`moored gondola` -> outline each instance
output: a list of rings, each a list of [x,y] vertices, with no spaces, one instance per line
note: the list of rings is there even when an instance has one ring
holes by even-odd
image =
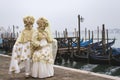
[[[81,50],[80,52],[80,54],[77,50],[75,54],[74,52],[72,59],[77,62],[82,62],[80,61],[84,62],[88,62],[88,53],[86,48],[83,49],[85,50]]]
[[[82,62],[80,61],[84,62],[82,61],[87,62],[88,62],[92,64],[104,64],[109,65],[120,66],[120,49],[112,48],[111,47],[115,42],[115,38],[113,41],[108,43],[108,44],[105,45],[110,47],[108,48],[107,48],[105,53],[104,54],[101,47],[101,51],[99,51],[91,49],[89,51],[88,47],[86,50],[80,51],[80,53],[77,53],[77,52],[73,54],[73,60],[77,62]]]

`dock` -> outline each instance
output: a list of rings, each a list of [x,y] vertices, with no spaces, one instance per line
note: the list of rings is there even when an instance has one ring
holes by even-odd
[[[55,75],[53,77],[42,79],[35,79],[31,77],[29,79],[25,79],[24,74],[24,73],[22,70],[21,73],[16,74],[15,77],[11,77],[10,73],[9,75],[8,72],[8,71],[10,63],[10,56],[0,54],[0,80],[120,80],[120,77],[116,77],[102,74],[95,73],[87,71],[86,71],[75,69],[65,67],[54,65]]]

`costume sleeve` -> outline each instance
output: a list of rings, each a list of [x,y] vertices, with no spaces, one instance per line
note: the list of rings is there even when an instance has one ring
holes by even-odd
[[[53,39],[48,36],[47,39],[48,43],[52,43]]]
[[[46,30],[48,37],[47,35],[47,39],[48,43],[52,43],[53,39],[52,34],[50,28],[50,26],[48,26],[47,28],[46,26],[45,32]]]
[[[55,60],[57,53],[58,47],[57,40],[55,39],[53,39],[52,46],[52,53],[54,61],[55,61]]]
[[[18,37],[15,43],[15,44],[20,43],[24,42],[23,41],[24,36],[23,31],[22,31]]]
[[[46,31],[47,35],[47,39],[48,43],[52,43],[53,39],[50,34]]]
[[[36,30],[33,34],[32,39],[32,45],[35,47],[39,47],[40,46],[40,42],[38,40],[38,32]]]

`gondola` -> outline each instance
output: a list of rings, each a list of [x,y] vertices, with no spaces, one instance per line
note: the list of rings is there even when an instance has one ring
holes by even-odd
[[[115,48],[111,48],[106,52],[107,53],[102,55],[101,53],[94,54],[90,54],[89,56],[89,59],[90,63],[95,64],[107,64],[115,66],[120,66],[120,49]]]
[[[111,47],[115,42],[115,39],[112,39],[114,40],[110,42],[106,44],[105,43],[106,49],[107,49]],[[101,43],[100,45],[94,47],[96,50],[101,51],[103,47]]]
[[[81,62],[88,62],[88,52],[86,48],[83,49],[83,50],[79,52],[77,50],[76,53],[73,54],[72,59],[74,61],[79,62],[83,61]]]
[[[72,42],[72,47],[77,47],[77,42],[75,41],[76,42]],[[84,39],[82,39],[81,38],[80,43],[83,43]]]
[[[89,57],[89,63],[94,64],[105,64],[115,66],[120,66],[120,53],[116,54],[118,55],[113,55],[113,53],[109,54],[111,53],[104,55],[97,54],[99,55],[95,54],[90,54]],[[112,50],[112,52],[113,52],[113,51]]]
[[[90,40],[83,42],[84,41],[80,41],[80,46],[82,47],[86,47],[93,42],[93,39],[90,39]],[[77,47],[79,45],[77,43],[73,43],[72,46],[73,47]]]
[[[87,47],[81,47],[80,52],[77,51],[73,54],[72,59],[77,62],[84,61],[84,62],[88,62],[88,60],[89,56],[88,56],[90,52],[89,48]],[[91,46],[93,52],[93,48],[101,44],[102,41],[98,42],[97,42],[87,45],[90,46]]]
[[[62,39],[61,37],[61,40],[58,40],[58,44],[59,46],[57,47],[61,48],[65,48],[69,46],[68,39]],[[76,39],[75,41],[73,41],[71,45],[72,47],[76,47],[77,43]],[[81,39],[80,42],[81,43],[85,40],[83,39]],[[74,39],[74,38],[73,37],[73,39]]]
[[[112,65],[115,65],[120,66],[120,48],[113,48],[112,51],[112,57],[111,61]]]
[[[114,62],[111,62],[112,58],[115,54],[116,53],[112,51],[114,50],[110,47],[115,43],[115,39],[112,40],[114,41],[107,43],[109,44],[106,44],[104,45],[108,48],[106,48],[106,53],[103,54],[102,44],[101,46],[97,46],[95,51],[94,52],[89,54],[89,59],[90,63],[99,64],[111,64]],[[116,62],[117,62],[117,61],[116,60]]]
[[[113,52],[112,54],[113,51],[110,52],[111,48],[112,45],[115,43],[115,38],[113,41],[108,43],[108,44],[105,45],[108,47],[110,47],[110,48],[106,49],[106,53],[105,54],[101,53],[103,52],[103,50],[101,47],[101,52],[94,49],[87,49],[85,53],[83,50],[83,54],[81,51],[81,54],[75,53],[73,55],[74,62],[75,61],[79,62],[83,60],[90,62],[88,63],[97,64],[112,64],[113,59],[114,61],[116,60],[112,58]],[[100,43],[92,43],[97,46],[94,47],[96,48],[100,45],[98,44],[101,44],[101,40]],[[119,62],[117,61],[117,59],[115,63]]]
[[[110,56],[111,55],[99,55],[102,53],[99,54],[98,52],[98,56],[95,52],[95,54],[89,54],[89,58],[87,59],[89,59],[89,63],[94,64],[108,64],[106,65],[110,64],[110,59],[111,61]]]

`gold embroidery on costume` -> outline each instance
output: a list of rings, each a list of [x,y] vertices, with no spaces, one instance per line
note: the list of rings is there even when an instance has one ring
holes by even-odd
[[[33,62],[42,62],[49,63],[53,63],[53,57],[51,56],[52,54],[50,49],[49,42],[51,42],[51,41],[48,31],[45,30],[48,26],[49,25],[47,20],[43,18],[39,18],[37,21],[38,27],[37,26],[37,31],[38,32],[34,33],[33,39],[32,37],[33,44],[36,48],[36,49],[33,54],[32,58]]]
[[[22,48],[18,48],[18,51],[22,50],[20,49]]]
[[[14,50],[15,54],[17,51],[18,50]]]
[[[22,31],[17,39],[13,48],[11,62],[9,70],[10,73],[13,72],[14,69],[14,73],[19,73],[21,68],[21,65],[22,61],[25,62],[23,61],[27,60],[31,58],[31,41],[33,34],[35,31],[33,28],[33,24],[35,20],[32,16],[27,16],[23,18],[24,26],[25,27],[23,31],[22,29]],[[23,67],[25,65],[23,64],[22,64]]]
[[[20,58],[22,56],[18,55],[17,54],[17,58]]]
[[[28,58],[32,57],[30,56],[32,55],[27,55]]]
[[[17,43],[22,43],[31,42],[31,40],[33,32],[35,32],[35,30],[34,29],[28,30],[29,29],[24,29],[21,33],[19,37],[16,42]]]
[[[24,53],[25,52],[28,50],[24,49]]]
[[[17,60],[17,57],[13,58],[16,60]]]
[[[27,46],[27,49],[31,48],[29,47],[31,46]]]
[[[15,67],[13,65],[11,69],[14,71],[15,69]]]

